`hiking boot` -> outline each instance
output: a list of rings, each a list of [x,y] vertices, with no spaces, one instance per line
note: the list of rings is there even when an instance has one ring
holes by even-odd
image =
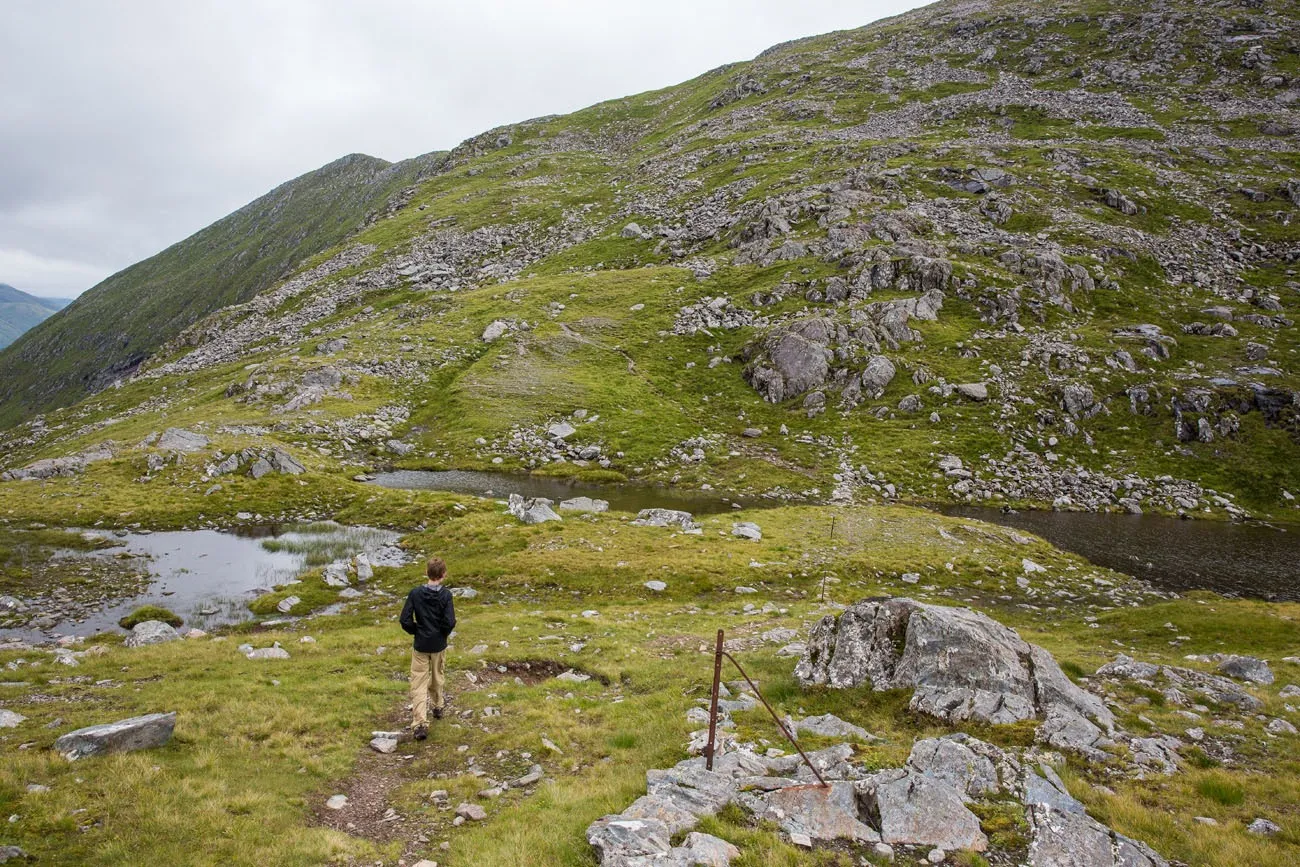
[[[443,718],[443,710],[441,707],[433,708],[433,714],[434,718],[439,720]]]
[[[428,729],[427,725],[422,723],[415,726],[413,734],[415,740],[420,741],[427,739],[428,733]]]

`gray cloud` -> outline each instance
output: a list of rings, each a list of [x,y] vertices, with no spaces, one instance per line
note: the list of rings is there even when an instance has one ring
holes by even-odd
[[[604,100],[678,83],[724,63],[750,58],[773,43],[826,31],[856,27],[920,4],[906,1],[801,0],[610,2],[603,0],[487,0],[471,3],[316,0],[126,0],[112,4],[86,0],[12,0],[0,6],[0,253],[0,280],[41,295],[74,295],[111,273],[159,251],[283,182],[352,151],[397,160],[452,146],[490,127],[542,115],[568,112]]]

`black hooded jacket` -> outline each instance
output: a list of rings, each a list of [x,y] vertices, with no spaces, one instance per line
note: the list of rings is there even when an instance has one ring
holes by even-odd
[[[456,621],[452,596],[449,590],[443,587],[432,587],[426,584],[413,588],[408,595],[400,619],[400,623],[405,632],[414,636],[414,651],[422,653],[435,653],[445,651],[448,637],[456,626]]]

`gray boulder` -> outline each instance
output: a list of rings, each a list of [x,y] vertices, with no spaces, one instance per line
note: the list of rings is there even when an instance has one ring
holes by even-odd
[[[741,538],[757,541],[762,539],[762,534],[761,529],[758,524],[751,522],[739,522],[732,525],[732,535]]]
[[[545,498],[534,498],[526,499],[517,494],[510,494],[508,502],[508,512],[522,522],[526,524],[536,524],[551,521],[559,521],[563,519],[551,508],[552,501]]]
[[[55,741],[54,750],[69,761],[100,754],[138,750],[164,745],[171,739],[176,721],[176,712],[150,714],[121,720],[113,723],[90,726],[64,734]]]
[[[882,771],[856,785],[869,815],[878,818],[881,840],[886,843],[931,846],[948,850],[962,850],[984,851],[988,845],[988,840],[981,830],[979,820],[964,804],[962,794],[942,780],[923,774],[901,771]]]
[[[1045,804],[1035,804],[1028,809],[1031,838],[1029,853],[1029,867],[1168,867],[1168,863],[1146,845],[1116,833],[1082,812],[1064,812]]]
[[[1267,662],[1261,659],[1253,657],[1232,655],[1222,660],[1218,666],[1218,671],[1230,677],[1262,685],[1271,685],[1275,678]]]
[[[765,794],[760,798],[761,810],[756,812],[756,819],[772,821],[789,835],[805,835],[815,843],[828,843],[844,840],[861,843],[879,842],[882,836],[862,819],[857,795],[853,782],[837,781],[824,788],[817,785],[805,785],[782,788]]]
[[[955,386],[955,390],[958,394],[967,399],[972,401],[979,402],[986,401],[989,395],[987,385],[982,383],[971,383],[959,384]]]
[[[769,402],[778,403],[824,385],[828,378],[833,354],[828,346],[837,333],[834,323],[823,317],[795,323],[776,330],[763,342],[759,359],[745,370],[745,375],[750,384]]]
[[[830,713],[824,715],[808,717],[797,721],[794,725],[795,730],[799,732],[808,732],[819,736],[832,737],[851,738],[866,742],[871,742],[879,740],[863,728],[848,722]]]
[[[559,510],[587,513],[602,513],[608,511],[609,503],[604,500],[582,496],[564,500],[559,503]]]
[[[642,858],[652,859],[667,855],[671,847],[668,829],[663,822],[650,818],[630,818],[620,815],[612,815],[601,818],[588,827],[586,834],[588,842],[595,852],[600,863],[610,865],[627,863],[627,859]]]
[[[647,526],[662,527],[675,526],[687,531],[698,528],[691,513],[683,511],[655,508],[641,510],[632,524],[639,526]]]
[[[6,709],[0,709],[0,728],[12,728],[16,727],[26,720],[25,716],[14,711]]]
[[[963,734],[926,739],[915,742],[907,761],[908,768],[918,773],[938,779],[968,797],[980,797],[998,792],[1002,787],[997,760],[1007,761],[998,748]]]
[[[973,610],[923,604],[904,597],[882,600],[865,600],[848,607],[839,616],[827,615],[811,630],[806,651],[794,671],[802,684],[843,688],[869,685],[876,690],[912,688],[911,709],[954,723],[973,720],[998,724],[1031,719],[1046,719],[1039,736],[1054,746],[1088,752],[1106,745],[1115,728],[1113,715],[1098,698],[1078,687],[1066,677],[1049,653],[1023,641],[1013,630]]]
[[[245,654],[248,659],[253,660],[284,659],[291,658],[286,650],[277,646],[272,647],[260,648],[250,651]]]
[[[131,634],[125,641],[125,646],[133,648],[177,640],[181,637],[172,626],[160,621],[151,620],[138,623],[132,630]]]
[[[306,472],[306,468],[302,465],[287,452],[279,448],[273,449],[269,458],[269,462],[273,469],[281,473],[293,475],[301,474]]]
[[[196,452],[208,447],[210,441],[208,437],[198,433],[179,428],[168,428],[159,439],[156,445],[159,450],[186,453]]]
[[[896,367],[888,358],[882,355],[875,355],[870,358],[861,376],[861,382],[862,392],[872,399],[879,398],[896,375]]]

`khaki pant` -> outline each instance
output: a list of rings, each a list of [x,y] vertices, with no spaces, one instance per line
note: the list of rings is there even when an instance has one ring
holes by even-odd
[[[445,651],[433,653],[412,652],[410,679],[410,694],[412,706],[412,719],[414,725],[427,724],[430,693],[433,697],[433,707],[440,709],[444,706],[444,679]]]

